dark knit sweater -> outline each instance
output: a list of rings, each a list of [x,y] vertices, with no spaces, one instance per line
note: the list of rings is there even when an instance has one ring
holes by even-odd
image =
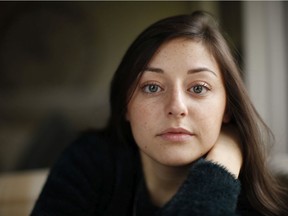
[[[143,178],[139,158],[137,151],[127,148],[120,148],[108,138],[93,132],[84,135],[65,150],[63,154],[51,170],[47,180],[31,214],[33,216],[58,216],[70,215],[85,216],[133,216],[135,210],[143,213],[140,207],[144,205],[135,202],[139,196],[139,184]],[[240,196],[240,182],[237,180],[224,168],[216,164],[200,159],[191,166],[189,174],[186,180],[173,198],[160,209],[155,208],[154,216],[194,216],[259,215],[250,206],[242,192]]]

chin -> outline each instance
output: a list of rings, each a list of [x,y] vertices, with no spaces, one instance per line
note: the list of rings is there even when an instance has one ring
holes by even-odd
[[[175,157],[175,155],[172,157],[167,157],[163,159],[158,161],[160,163],[163,165],[173,167],[179,167],[188,166],[190,165],[201,157],[202,156],[196,157]]]

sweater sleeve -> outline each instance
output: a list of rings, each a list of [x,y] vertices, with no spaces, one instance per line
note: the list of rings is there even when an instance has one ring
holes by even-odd
[[[65,150],[61,157],[56,163],[51,170],[47,180],[31,214],[33,216],[42,216],[73,215],[77,216],[82,215],[101,215],[102,205],[107,202],[108,194],[102,192],[105,188],[100,185],[108,185],[111,178],[111,170],[113,166],[111,160],[109,159],[108,146],[100,137],[94,134],[85,134]],[[101,194],[106,194],[105,197],[99,195]]]
[[[217,164],[201,159],[192,165],[188,177],[174,197],[162,208],[159,215],[164,216],[229,216],[237,215],[236,210],[238,197],[240,190],[240,181],[238,180],[223,167]]]

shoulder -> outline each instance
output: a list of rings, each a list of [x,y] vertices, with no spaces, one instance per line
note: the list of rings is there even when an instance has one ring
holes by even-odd
[[[114,159],[113,153],[114,154],[112,146],[113,144],[112,142],[104,133],[90,130],[81,133],[75,141],[69,146],[65,149],[59,159],[53,167],[52,167],[50,175],[68,175],[73,174],[74,178],[82,176],[88,179],[99,178],[99,174],[103,172],[107,173],[112,172]],[[58,170],[61,171],[59,174]],[[100,176],[107,176],[105,175],[101,175]],[[77,174],[77,176],[74,175]]]
[[[112,143],[112,139],[111,141],[108,136],[105,132],[94,130],[86,130],[88,131],[81,132],[75,140],[64,152],[65,155],[65,151],[70,151],[74,149],[85,151],[91,151],[92,149],[92,152],[99,151],[99,150],[102,151],[108,150],[109,145],[113,144]]]
[[[82,132],[74,142],[63,152],[62,157],[75,157],[75,158],[79,157],[79,159],[91,159],[89,160],[98,159],[104,159],[104,160],[112,154],[112,147],[113,143],[112,141],[105,133],[94,130],[90,130],[88,131]]]
[[[75,172],[85,174],[90,177],[97,174],[104,170],[111,169],[113,161],[113,154],[114,154],[112,146],[113,144],[111,140],[104,134],[100,132],[96,131],[85,131],[79,135],[77,139],[69,146],[65,149],[59,159],[53,167],[52,166],[51,174],[53,174],[53,170],[57,170],[59,168],[63,171],[62,169],[64,169],[71,172]]]
[[[113,183],[114,175],[114,163],[113,158],[112,143],[109,138],[102,133],[94,131],[83,132],[70,146],[65,149],[59,159],[51,169],[48,178],[40,195],[37,201],[32,215],[62,215],[83,215],[85,211],[88,214],[95,211],[97,207],[101,206],[109,197],[102,192],[108,188]]]

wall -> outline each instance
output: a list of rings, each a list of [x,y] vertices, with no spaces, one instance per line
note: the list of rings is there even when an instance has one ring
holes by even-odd
[[[288,155],[287,132],[288,128],[287,121],[287,94],[288,90],[287,85],[287,38],[287,31],[286,16],[288,7],[286,2],[245,2],[243,5],[244,19],[243,23],[245,58],[245,69],[247,86],[253,102],[256,108],[265,121],[272,130],[275,136],[275,142],[269,154],[270,158],[270,164],[275,172],[283,172],[288,173]]]

